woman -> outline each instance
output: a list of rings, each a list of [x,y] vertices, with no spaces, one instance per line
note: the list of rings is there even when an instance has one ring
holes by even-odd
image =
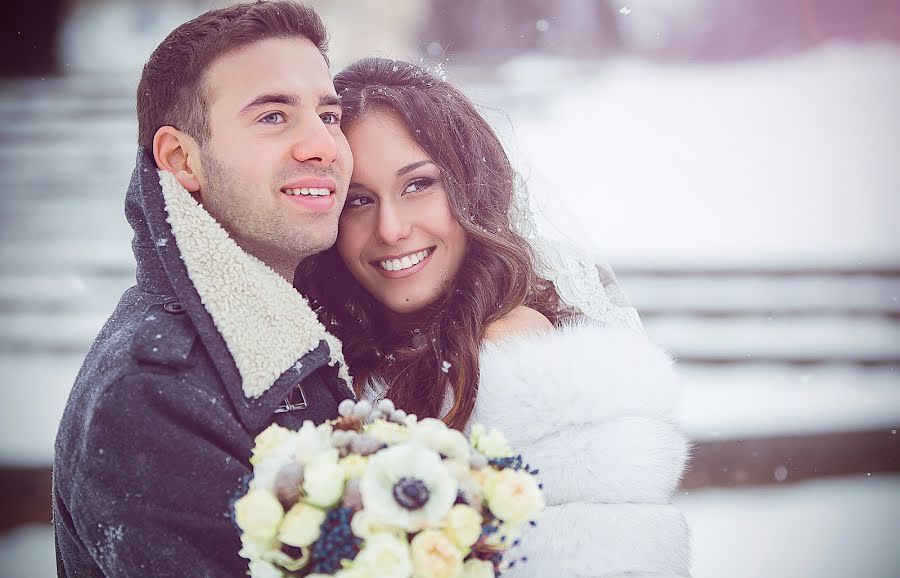
[[[517,203],[514,171],[497,137],[467,98],[452,86],[418,66],[386,59],[363,59],[338,74],[334,84],[343,101],[342,126],[354,153],[355,166],[335,248],[301,265],[296,282],[313,303],[328,328],[343,341],[345,359],[355,375],[358,394],[370,398],[386,395],[412,414],[439,417],[461,431],[475,422],[502,429],[513,446],[541,469],[549,511],[527,541],[530,560],[519,575],[688,575],[687,530],[681,515],[668,504],[686,460],[686,442],[672,425],[675,397],[671,360],[632,329],[604,327],[625,320],[638,325],[629,308],[611,306],[597,269],[537,237],[527,212]]]

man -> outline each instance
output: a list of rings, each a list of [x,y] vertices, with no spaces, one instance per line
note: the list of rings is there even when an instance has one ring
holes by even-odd
[[[126,200],[126,215],[134,230],[133,250],[137,261],[137,285],[128,290],[91,348],[69,398],[57,438],[53,498],[59,576],[241,576],[247,569],[230,509],[251,470],[248,461],[255,436],[273,422],[296,429],[307,419],[319,422],[334,417],[340,400],[353,396],[338,342],[324,331],[306,301],[290,284],[299,261],[333,245],[352,167],[349,148],[340,128],[340,108],[325,60],[326,31],[314,11],[287,1],[239,5],[209,12],[177,28],[158,47],[145,65],[137,96],[140,151]]]

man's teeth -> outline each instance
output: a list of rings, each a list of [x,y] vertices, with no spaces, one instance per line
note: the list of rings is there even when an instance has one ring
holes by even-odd
[[[429,250],[426,249],[403,257],[399,259],[395,259],[380,261],[379,263],[382,268],[388,271],[398,271],[410,268],[425,259],[429,255]]]
[[[326,196],[330,194],[330,190],[325,188],[305,188],[285,189],[285,193],[294,196],[300,195],[313,196]]]

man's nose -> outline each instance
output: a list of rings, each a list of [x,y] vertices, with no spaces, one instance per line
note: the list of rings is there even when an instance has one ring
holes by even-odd
[[[338,147],[335,137],[324,122],[315,114],[309,120],[298,127],[292,149],[292,154],[295,159],[301,162],[314,162],[329,165],[335,161],[338,154]]]
[[[376,233],[380,242],[387,245],[393,245],[406,238],[411,234],[412,225],[402,209],[393,203],[382,203],[379,209]]]

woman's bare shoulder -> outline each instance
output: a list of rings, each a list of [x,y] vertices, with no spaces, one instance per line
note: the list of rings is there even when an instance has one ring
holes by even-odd
[[[518,335],[530,333],[537,333],[554,330],[554,325],[546,317],[536,310],[525,306],[519,306],[502,318],[491,323],[485,330],[484,339],[493,342],[497,342]]]

